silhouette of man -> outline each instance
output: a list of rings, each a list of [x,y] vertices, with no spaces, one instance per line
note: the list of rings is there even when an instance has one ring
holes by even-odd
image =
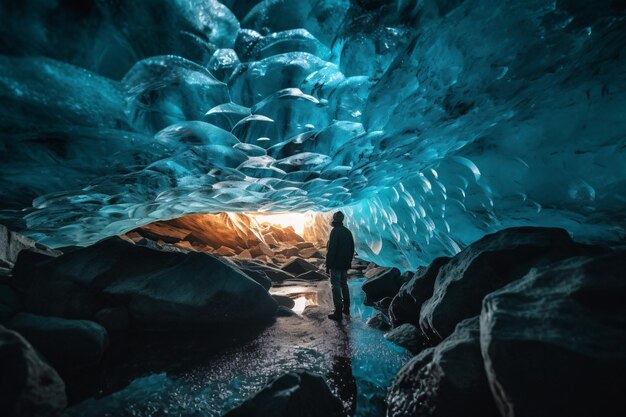
[[[350,268],[354,253],[354,243],[352,233],[343,225],[344,215],[341,211],[333,213],[332,228],[327,246],[326,267],[326,272],[330,274],[330,278],[334,308],[334,312],[327,317],[330,319],[340,321],[345,313],[348,317],[350,313],[350,300],[349,289],[347,283],[347,272]]]

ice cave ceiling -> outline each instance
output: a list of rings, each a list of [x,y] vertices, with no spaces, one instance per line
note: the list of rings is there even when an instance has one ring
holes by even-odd
[[[413,267],[454,250],[490,231],[521,224],[564,226],[579,240],[623,241],[626,227],[626,6],[623,1],[547,0],[245,0],[241,1],[191,0],[4,0],[0,6],[0,221],[52,247],[90,243],[153,221],[193,213],[232,211],[325,211],[342,207],[356,233],[360,255],[381,263]]]

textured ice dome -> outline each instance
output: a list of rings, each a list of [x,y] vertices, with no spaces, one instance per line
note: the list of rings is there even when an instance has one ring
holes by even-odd
[[[342,208],[357,238],[359,255],[379,263],[412,269],[439,255],[453,253],[485,233],[514,225],[545,225],[565,227],[579,240],[613,242],[625,239],[626,219],[626,17],[623,1],[455,0],[266,0],[262,1],[166,0],[69,1],[65,0],[5,0],[0,6],[0,221],[50,246],[84,245],[156,220],[194,213],[229,211],[326,211]]]

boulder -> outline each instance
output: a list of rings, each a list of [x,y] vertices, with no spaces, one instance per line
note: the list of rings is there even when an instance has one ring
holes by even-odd
[[[448,417],[467,416],[498,417],[499,415],[487,381],[480,349],[480,333],[478,317],[461,321],[452,334],[436,347],[426,349],[412,359],[399,371],[392,384],[387,397],[388,417]]]
[[[220,246],[218,249],[213,252],[214,254],[222,256],[235,256],[236,254],[236,252],[231,248],[223,246]]]
[[[0,325],[0,415],[9,417],[54,416],[58,415],[67,406],[67,400],[65,392],[65,385],[55,370],[48,365],[22,336]]]
[[[223,417],[291,417],[295,416],[304,417],[339,417],[345,415],[341,401],[333,395],[328,386],[322,377],[307,371],[298,371],[288,373],[277,378],[255,395],[236,408],[226,413]]]
[[[309,242],[297,242],[295,246],[300,250],[308,248],[314,248],[314,247],[313,243]]]
[[[274,294],[272,296],[279,306],[283,306],[289,309],[293,309],[295,305],[295,301],[291,298],[287,296]]]
[[[387,313],[393,299],[392,297],[384,297],[384,298],[380,300],[373,303],[373,307],[386,313]]]
[[[377,310],[372,316],[367,319],[366,324],[370,327],[383,331],[387,331],[387,330],[391,329],[391,324],[389,318],[383,313]]]
[[[251,253],[248,249],[246,249],[242,251],[236,256],[240,259],[252,259],[253,257]]]
[[[19,311],[21,307],[21,303],[19,295],[7,284],[0,284],[0,322],[4,322],[5,320],[9,319],[13,316]]]
[[[99,242],[93,245],[44,262],[30,272],[33,280],[28,291],[26,302],[27,311],[37,314],[80,319],[93,319],[96,313],[103,308],[124,305],[128,309],[132,324],[141,328],[159,329],[166,328],[188,328],[195,329],[233,323],[255,323],[267,321],[275,314],[276,304],[263,287],[246,275],[231,262],[206,253],[196,252],[183,253],[159,251],[135,245],[114,237]]]
[[[378,273],[369,277],[362,287],[366,295],[365,304],[368,305],[373,305],[373,303],[387,297],[394,297],[398,292],[405,281],[400,272],[397,268],[378,268]]]
[[[411,352],[415,354],[421,351],[424,347],[425,341],[421,332],[416,326],[406,323],[395,328],[386,333],[384,337],[391,342],[403,347]]]
[[[602,252],[601,248],[578,244],[573,241],[565,229],[536,227],[514,227],[487,235],[467,247],[442,266],[436,278],[432,297],[423,303],[420,312],[420,326],[425,335],[435,343],[451,334],[457,323],[464,319],[480,314],[482,301],[486,295],[523,276],[533,267],[547,264],[558,260],[580,255]]]
[[[287,258],[294,256],[299,256],[299,252],[298,248],[294,247],[287,247],[289,248],[285,248],[278,251],[276,252]]]
[[[481,316],[481,346],[489,383],[501,414],[506,417],[545,416],[623,416],[625,411],[626,373],[626,284],[624,273],[626,266],[626,250],[600,256],[572,258],[546,267],[531,270],[525,277],[487,296],[484,301]]]
[[[71,320],[55,317],[40,316],[24,313],[18,313],[6,326],[18,332],[25,338],[57,369],[69,369],[89,367],[98,363],[109,342],[107,331],[97,323],[85,320]]]
[[[273,282],[281,282],[290,279],[294,276],[280,269],[267,265],[258,262],[254,260],[242,260],[236,259],[235,262],[241,269],[252,277],[252,275],[250,275],[250,271],[260,271],[268,278]]]
[[[282,305],[279,305],[276,311],[276,316],[279,317],[290,317],[296,315],[296,314],[292,309]]]
[[[310,248],[301,249],[299,252],[300,256],[304,258],[310,258],[323,259],[323,255],[315,248],[314,247],[310,247]]]
[[[95,315],[95,321],[102,326],[109,332],[123,331],[129,329],[130,321],[128,310],[125,306],[118,306],[116,307],[104,308],[98,311]]]
[[[296,279],[308,281],[318,281],[327,280],[329,277],[323,273],[317,270],[311,270],[313,271],[308,271],[303,273],[296,276]]]
[[[308,262],[304,260],[299,258],[295,258],[290,261],[281,267],[282,270],[295,275],[299,275],[306,272],[311,271],[316,271],[317,267]]]
[[[433,295],[433,292],[435,279],[442,266],[446,265],[450,258],[448,257],[441,257],[435,259],[429,266],[418,270],[409,281],[402,285],[398,293],[393,299],[389,307],[389,313],[393,326],[397,326],[401,324],[410,323],[419,327],[419,318],[421,305]]]
[[[271,257],[275,256],[273,251],[268,245],[263,242],[259,242],[258,244],[254,246],[249,249],[251,256],[255,258],[263,256]]]

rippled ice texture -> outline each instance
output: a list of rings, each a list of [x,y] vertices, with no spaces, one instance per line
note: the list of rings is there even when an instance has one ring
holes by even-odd
[[[86,244],[155,220],[173,218],[186,213],[228,211],[292,211],[345,209],[356,233],[361,257],[411,270],[437,255],[452,253],[485,233],[511,225],[532,224],[567,227],[578,239],[612,241],[624,238],[626,198],[626,54],[626,25],[623,1],[474,0],[242,0],[134,0],[104,1],[6,0],[0,6],[0,126],[2,169],[0,173],[0,220],[51,246]]]

